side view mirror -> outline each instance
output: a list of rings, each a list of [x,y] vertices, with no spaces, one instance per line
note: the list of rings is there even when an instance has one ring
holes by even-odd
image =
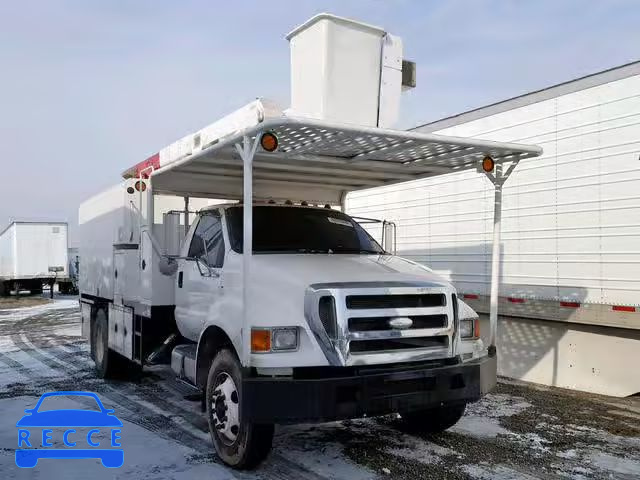
[[[189,257],[167,256],[163,256],[160,260],[158,266],[162,275],[171,276],[175,275],[178,269],[178,260],[194,261],[196,264],[201,275],[205,277],[217,277],[221,276],[200,257]]]
[[[162,275],[168,276],[172,276],[176,273],[178,268],[178,264],[176,258],[168,256],[164,256],[160,259],[158,267]]]
[[[176,256],[180,254],[180,249],[184,234],[184,227],[180,223],[180,212],[172,211],[163,215],[164,235],[164,244],[165,252],[169,255]]]
[[[384,250],[394,255],[396,254],[396,225],[395,223],[384,220],[383,225],[382,246]]]

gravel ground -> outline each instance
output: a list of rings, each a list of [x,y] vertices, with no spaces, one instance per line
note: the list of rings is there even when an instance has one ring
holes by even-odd
[[[80,337],[79,316],[76,299],[67,296],[50,304],[0,311],[0,420],[5,428],[0,430],[0,470],[3,478],[132,478],[177,478],[298,479],[307,480],[388,478],[399,479],[632,478],[640,478],[640,397],[620,399],[534,386],[501,379],[496,390],[481,401],[468,407],[465,417],[451,430],[439,435],[423,435],[406,430],[396,416],[322,424],[277,428],[272,457],[256,472],[236,472],[221,466],[212,450],[205,419],[199,410],[199,403],[184,399],[185,392],[166,368],[156,367],[134,381],[104,381],[95,377],[87,347]],[[104,469],[96,459],[69,462],[42,460],[35,469],[20,469],[15,466],[16,431],[15,423],[42,393],[55,390],[83,390],[97,392],[107,408],[114,408],[123,425],[125,464],[118,470]]]

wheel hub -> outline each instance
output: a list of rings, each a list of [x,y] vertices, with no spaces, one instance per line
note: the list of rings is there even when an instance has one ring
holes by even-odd
[[[211,410],[213,419],[214,427],[218,436],[225,444],[230,445],[236,441],[239,431],[239,397],[236,385],[231,376],[223,372],[217,376],[211,402]]]

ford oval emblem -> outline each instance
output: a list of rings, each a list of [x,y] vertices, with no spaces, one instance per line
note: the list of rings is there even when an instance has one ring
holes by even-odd
[[[388,324],[391,328],[400,330],[409,329],[413,324],[412,319],[407,317],[396,317],[388,320]]]

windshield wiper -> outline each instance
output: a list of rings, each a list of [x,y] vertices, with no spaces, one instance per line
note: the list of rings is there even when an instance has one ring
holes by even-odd
[[[301,248],[296,251],[300,253],[319,254],[328,254],[333,253],[333,249],[325,249],[305,248]]]
[[[279,254],[294,254],[298,253],[309,254],[321,254],[334,253],[331,249],[302,248],[297,248],[274,248],[266,249],[254,250],[254,253]]]
[[[338,253],[350,253],[365,254],[382,255],[386,253],[387,252],[382,251],[378,251],[370,249],[360,249],[352,248],[354,249],[346,248],[336,248],[338,249],[333,249],[333,252]]]

